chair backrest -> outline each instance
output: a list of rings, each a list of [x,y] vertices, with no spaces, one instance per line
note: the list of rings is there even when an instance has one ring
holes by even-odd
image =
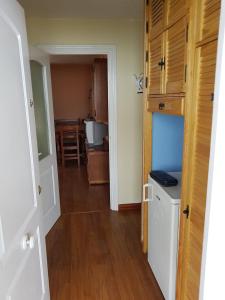
[[[79,132],[80,126],[78,125],[66,125],[62,127],[62,135],[61,133],[62,142],[61,140],[62,146],[65,142],[70,143],[77,143],[75,144],[79,145]]]

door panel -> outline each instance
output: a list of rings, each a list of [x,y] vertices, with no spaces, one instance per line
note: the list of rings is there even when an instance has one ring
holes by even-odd
[[[220,16],[220,12],[221,0],[202,0],[201,3],[201,7],[200,11],[202,12],[201,23],[201,29],[202,27],[200,39],[204,39],[213,35],[218,35],[219,22]]]
[[[163,0],[150,0],[150,14],[149,18],[150,26],[150,35],[149,35],[151,40],[162,33],[164,29],[164,19],[165,1]]]
[[[162,34],[150,42],[150,84],[149,93],[152,94],[158,94],[162,93],[162,88],[164,72],[164,67],[160,67],[159,64],[161,60],[162,58],[163,60],[163,34]]]
[[[23,166],[26,165],[31,165],[29,139],[22,133],[27,132],[27,121],[24,117],[24,109],[21,109],[21,103],[17,99],[23,99],[25,90],[21,88],[24,82],[22,76],[23,63],[20,58],[21,48],[22,46],[20,41],[17,37],[17,33],[11,26],[7,20],[0,16],[1,40],[2,44],[10,45],[10,50],[5,47],[1,50],[1,66],[4,66],[4,60],[8,60],[7,68],[1,68],[0,73],[1,78],[4,77],[8,84],[5,85],[1,84],[1,99],[11,99],[4,106],[4,111],[1,107],[1,121],[4,125],[0,131],[5,131],[13,125],[13,136],[7,135],[4,141],[4,147],[1,147],[1,157],[7,157],[9,148],[11,157],[5,170],[1,167],[1,190],[4,196],[8,194],[8,201],[1,204],[1,222],[2,228],[1,232],[4,242],[4,252],[9,249],[18,229],[26,218],[30,218],[35,211],[36,201],[35,191],[33,189],[33,182],[31,169],[27,168],[23,170]],[[21,190],[24,190],[23,204],[19,201],[14,202]],[[13,147],[14,143],[14,136],[19,137],[15,147]],[[24,175],[18,178],[18,174],[22,169]],[[15,183],[14,188],[11,188],[11,182]],[[14,219],[15,212],[18,212],[17,218]],[[14,117],[13,109],[18,113]],[[11,87],[9,89],[9,82]]]
[[[47,109],[45,97],[44,82],[43,74],[44,72],[42,64],[34,60],[30,62],[31,68],[32,87],[34,100],[34,108],[36,125],[37,141],[38,146],[39,160],[41,160],[48,156],[50,154],[49,143],[49,133],[47,115]]]
[[[60,216],[60,202],[59,198],[58,175],[55,141],[54,115],[53,110],[52,91],[51,84],[49,60],[48,55],[39,49],[32,47],[30,49],[31,61],[30,66],[31,64],[32,85],[34,96],[34,104],[36,127],[38,142],[39,159],[40,181],[41,191],[42,209],[44,224],[44,231],[46,235]]]
[[[217,41],[214,41],[205,45],[197,50],[199,63],[198,79],[197,109],[197,113],[195,123],[195,143],[193,155],[193,173],[191,195],[191,212],[190,216],[189,247],[192,250],[186,259],[187,265],[187,285],[185,289],[186,293],[184,299],[198,299],[201,265],[202,249],[204,225],[206,200],[208,173],[208,167],[210,151],[211,132],[212,120],[212,114],[213,102],[211,101],[212,93],[214,92],[215,70],[216,63]]]
[[[0,149],[0,267],[0,299],[4,299],[8,296],[13,296],[13,299],[26,299],[18,297],[31,287],[38,292],[32,292],[32,300],[49,299],[47,267],[45,244],[40,213],[40,198],[38,194],[39,177],[37,148],[34,115],[29,67],[25,24],[23,11],[16,0],[0,0],[0,39],[1,43],[0,68],[0,76],[1,80],[0,93],[1,104],[0,115],[0,134],[2,143]],[[25,239],[27,247],[21,247]],[[22,281],[26,277],[26,282]]]
[[[166,58],[166,80],[165,93],[171,93],[175,94],[185,92],[185,75],[186,53],[187,44],[186,37],[186,33],[187,25],[186,18],[183,18],[170,28],[167,32]]]
[[[49,211],[53,207],[55,203],[54,198],[55,200],[54,193],[54,179],[53,181],[54,176],[53,172],[54,172],[52,167],[50,167],[50,168],[42,172],[41,181],[42,193],[42,197],[46,200],[44,201],[43,202],[43,212],[45,216]]]
[[[183,17],[184,17],[187,11],[186,5],[187,1],[185,0],[167,0],[167,26],[170,26],[176,22]]]
[[[25,257],[24,257],[22,263],[21,261],[22,268],[18,277],[16,275],[15,279],[9,289],[7,293],[8,298],[13,300],[20,299],[26,300],[35,299],[43,299],[45,291],[44,288],[44,283],[43,285],[44,280],[41,268],[40,269],[41,264],[41,260],[40,243],[40,232],[38,227],[34,236],[36,241],[35,246],[32,250],[27,252]],[[28,278],[32,275],[33,279],[29,285],[26,283],[30,282]],[[32,263],[38,258],[39,260],[39,264]]]

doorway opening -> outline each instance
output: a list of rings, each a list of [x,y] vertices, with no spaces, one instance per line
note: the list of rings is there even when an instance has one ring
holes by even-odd
[[[78,45],[80,46],[73,45],[62,45],[64,46],[56,45],[39,45],[38,47],[46,52],[51,57],[58,56],[58,59],[62,58],[66,58],[77,57],[78,58],[82,56],[87,58],[88,55],[92,60],[95,56],[98,59],[104,58],[107,59],[107,74],[108,96],[108,122],[107,120],[108,131],[109,167],[109,178],[110,184],[109,188],[110,204],[110,209],[118,211],[118,178],[117,155],[117,108],[116,101],[117,103],[116,94],[116,47],[111,45],[104,46],[102,45]],[[100,123],[106,123],[105,121]]]
[[[62,214],[68,213],[87,212],[110,209],[109,186],[109,146],[108,113],[108,80],[107,55],[102,55],[50,55],[50,64],[52,88],[54,112],[55,130],[57,157],[61,197],[61,208]]]

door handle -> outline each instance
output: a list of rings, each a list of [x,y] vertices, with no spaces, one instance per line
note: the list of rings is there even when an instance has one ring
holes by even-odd
[[[189,218],[190,211],[189,206],[188,204],[186,207],[187,208],[183,210],[183,214],[185,214],[187,219]]]
[[[153,186],[151,184],[147,183],[148,184],[144,184],[143,187],[143,202],[152,202],[153,200],[153,196],[152,198],[153,190],[152,192]],[[146,198],[146,188],[150,188],[151,193],[151,197],[150,198]]]
[[[159,110],[163,110],[165,107],[165,103],[159,103]]]
[[[155,195],[156,198],[160,201],[161,201],[161,198],[157,195]]]
[[[157,64],[160,66],[161,72],[164,67],[165,70],[165,58],[161,58],[160,62]]]
[[[33,235],[27,234],[22,238],[21,244],[21,248],[24,250],[27,250],[28,248],[33,249],[35,245],[35,239]]]
[[[42,190],[41,186],[39,184],[38,186],[38,190],[39,196],[41,194]]]

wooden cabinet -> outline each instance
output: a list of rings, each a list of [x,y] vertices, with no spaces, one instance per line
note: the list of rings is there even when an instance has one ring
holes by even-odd
[[[108,88],[107,67],[107,59],[101,58],[100,60],[99,58],[94,60],[94,68],[93,89],[93,116],[94,118],[97,122],[108,123]]]
[[[187,35],[187,22],[186,17],[181,19],[166,31],[166,46],[165,63],[166,67],[165,82],[165,94],[171,94],[169,93],[175,94],[184,93],[185,91],[186,74],[187,68],[186,60],[187,42],[188,42]]]
[[[199,299],[199,293],[205,214],[211,135],[214,87],[217,50],[217,42],[221,0],[165,0],[164,4],[160,0],[147,2],[146,12],[150,11],[146,19],[150,18],[148,36],[144,38],[148,43],[149,58],[147,72],[149,85],[144,94],[144,142],[143,183],[147,183],[147,177],[151,164],[152,147],[151,143],[152,125],[152,112],[158,112],[168,114],[184,115],[184,153],[182,177],[182,192],[180,222],[178,271],[177,278],[177,292],[176,299]],[[142,216],[143,242],[145,246],[147,220],[145,205],[143,205]],[[189,205],[190,212],[188,220],[182,212]],[[162,61],[164,68],[157,64]]]
[[[150,102],[153,95],[165,95],[169,100],[171,95],[175,95],[182,100],[185,93],[186,83],[187,61],[187,53],[188,31],[187,33],[188,27],[186,17],[184,17],[163,33],[158,36],[150,42],[150,46],[149,47],[150,51],[149,74],[149,88]],[[149,107],[157,107],[154,105],[149,105]]]
[[[187,9],[185,0],[176,1],[174,0],[170,0],[164,1],[156,0],[154,1],[150,1],[150,9],[149,18],[150,22],[149,39],[149,71],[148,78],[149,86],[148,91],[150,95],[166,95],[168,96],[172,94],[178,96],[182,101],[185,89],[187,66],[187,56],[188,32]],[[149,109],[156,108],[155,104],[150,105],[148,104]]]
[[[108,151],[100,150],[94,150],[92,151],[88,151],[87,153],[87,157],[88,161],[87,166],[88,178],[89,184],[98,184],[109,183],[109,153]]]
[[[164,23],[165,17],[164,12],[165,14],[165,1],[163,0],[150,0],[150,3],[149,1],[150,8],[149,13],[150,11],[149,20],[149,29],[149,35],[151,40],[163,32],[164,28]]]
[[[154,39],[156,37],[164,31],[169,27],[173,25],[180,19],[186,15],[187,15],[187,1],[185,0],[150,0],[149,3],[149,24],[146,25],[149,26],[149,32],[150,40]]]

